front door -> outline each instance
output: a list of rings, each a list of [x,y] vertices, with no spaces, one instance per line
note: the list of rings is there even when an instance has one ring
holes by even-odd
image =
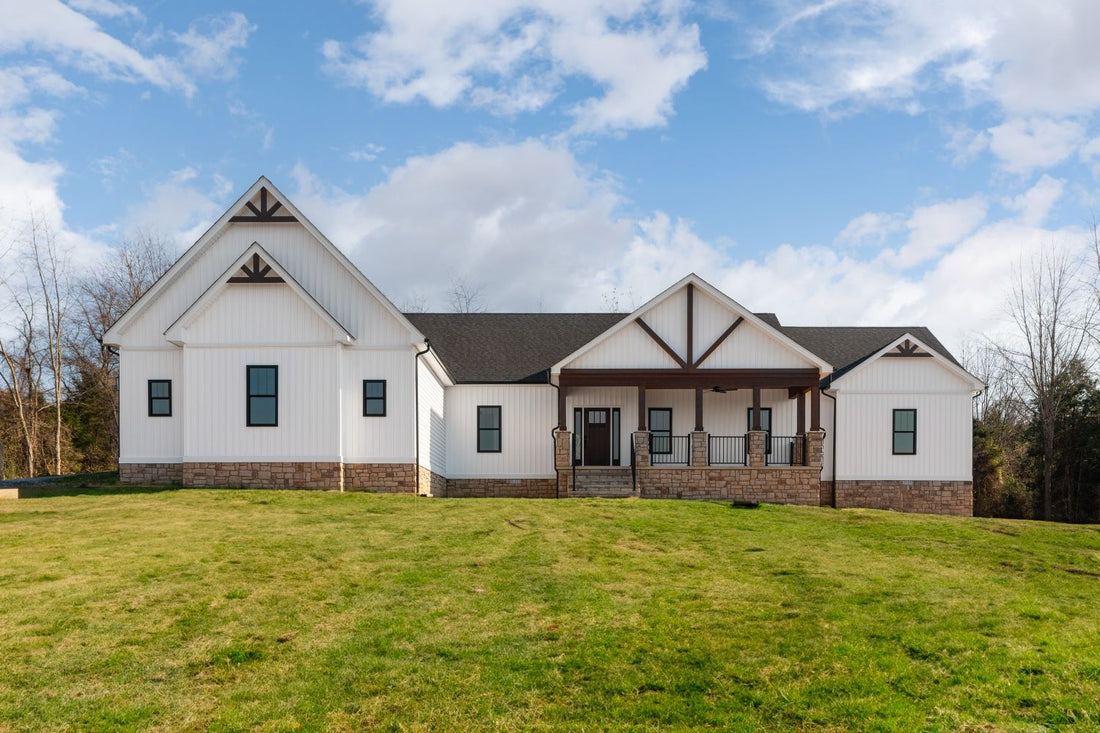
[[[611,465],[611,441],[610,410],[606,408],[585,408],[584,413],[585,430],[584,435],[584,465]]]

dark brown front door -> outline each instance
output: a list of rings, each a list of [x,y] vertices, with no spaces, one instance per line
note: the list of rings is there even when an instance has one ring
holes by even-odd
[[[605,408],[585,408],[584,413],[584,465],[610,465],[611,461],[610,440],[611,431],[610,426],[610,411]]]

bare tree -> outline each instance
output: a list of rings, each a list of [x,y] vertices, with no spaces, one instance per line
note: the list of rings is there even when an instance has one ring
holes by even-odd
[[[32,213],[27,236],[29,267],[34,274],[45,321],[41,326],[44,332],[49,370],[52,377],[52,400],[54,415],[54,474],[62,474],[62,434],[63,430],[62,407],[64,399],[64,377],[65,363],[63,347],[70,292],[66,256],[59,251],[51,230]]]
[[[1081,263],[1065,252],[1045,250],[1026,267],[1016,270],[1008,311],[1020,335],[1020,346],[1002,346],[1001,351],[1015,390],[1019,393],[1020,403],[1027,406],[1042,435],[1042,497],[1044,518],[1051,519],[1053,514],[1052,488],[1057,427],[1067,408],[1065,390],[1061,388],[1070,369],[1076,364],[1091,366],[1090,337],[1096,318],[1097,304],[1082,290]]]
[[[118,372],[117,356],[102,342],[103,334],[171,267],[172,259],[166,239],[151,231],[139,231],[118,244],[107,259],[77,282],[77,302],[70,321],[66,346],[72,368],[74,398],[79,400],[79,419],[89,424],[84,432],[94,434],[94,444],[83,445],[85,468],[105,468],[118,456],[117,376]]]
[[[448,293],[448,301],[453,312],[460,313],[480,313],[485,311],[482,294],[483,288],[479,286],[472,286],[464,278],[458,278],[452,281],[452,286]]]
[[[21,291],[13,288],[10,279],[4,283],[8,286],[10,307],[20,314],[15,322],[7,324],[14,332],[8,339],[0,339],[0,355],[4,368],[0,373],[0,379],[13,405],[19,426],[19,432],[23,445],[25,476],[34,476],[39,442],[41,362],[39,347],[40,336],[37,329],[36,304],[28,287]]]

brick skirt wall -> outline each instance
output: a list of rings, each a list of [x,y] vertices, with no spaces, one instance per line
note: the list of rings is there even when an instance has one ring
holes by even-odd
[[[910,481],[840,480],[836,482],[835,499],[837,508],[862,508],[889,509],[908,512],[968,516],[973,516],[973,494],[972,483],[968,481]]]
[[[467,479],[447,479],[446,497],[453,498],[555,498],[557,483],[554,478],[536,479],[467,478]]]
[[[340,489],[342,477],[342,465],[338,462],[187,462],[183,465],[183,485],[187,487],[231,487],[277,489]]]
[[[417,468],[412,464],[388,463],[390,464],[344,464],[344,490],[349,491],[363,491],[377,493],[417,493]]]
[[[644,498],[671,498],[795,504],[816,506],[820,505],[820,469],[815,467],[784,467],[736,468],[647,468],[638,470],[639,495]]]
[[[121,484],[136,485],[149,485],[182,484],[184,476],[183,463],[121,463],[119,467],[119,480]]]

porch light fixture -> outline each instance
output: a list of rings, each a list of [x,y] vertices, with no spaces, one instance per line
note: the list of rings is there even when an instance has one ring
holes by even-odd
[[[716,386],[712,387],[712,392],[722,394],[727,393],[727,390],[724,388],[719,386]]]

